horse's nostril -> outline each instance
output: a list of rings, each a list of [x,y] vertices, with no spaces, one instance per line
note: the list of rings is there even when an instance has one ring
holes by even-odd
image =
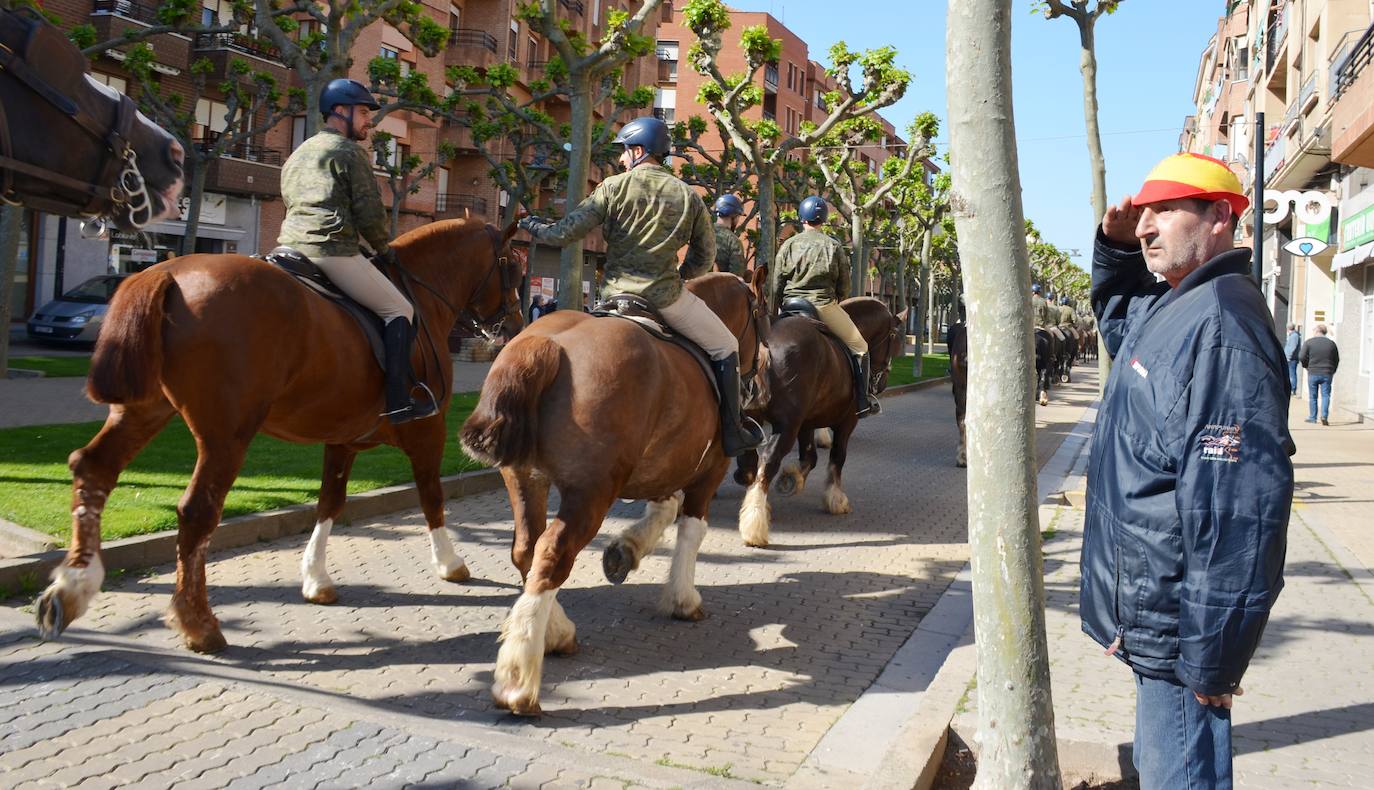
[[[177,168],[181,168],[184,162],[184,157],[185,153],[183,148],[177,139],[172,139],[168,147],[169,156],[172,162]]]

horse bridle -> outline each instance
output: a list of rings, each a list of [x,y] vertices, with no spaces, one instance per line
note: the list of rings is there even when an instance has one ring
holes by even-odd
[[[136,116],[136,108],[128,96],[121,94],[113,123],[106,129],[74,101],[46,81],[6,44],[0,41],[0,73],[9,75],[50,104],[107,147],[111,155],[105,158],[95,180],[86,182],[14,158],[9,124],[4,108],[0,105],[0,200],[11,205],[22,205],[14,190],[13,177],[17,173],[47,181],[83,197],[84,201],[29,197],[22,204],[47,212],[64,215],[111,216],[117,211],[126,212],[132,230],[142,230],[153,218],[153,206],[129,136]],[[30,37],[41,22],[36,19],[19,20],[27,25]],[[20,13],[4,11],[5,17],[19,17]]]

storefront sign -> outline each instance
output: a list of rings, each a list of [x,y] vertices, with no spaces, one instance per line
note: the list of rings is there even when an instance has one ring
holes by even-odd
[[[142,263],[153,263],[157,261],[157,254],[156,250],[146,249],[134,249],[129,252],[128,257],[131,261]]]
[[[1374,204],[1346,218],[1341,223],[1341,250],[1349,250],[1368,242],[1374,241]]]
[[[1264,221],[1271,225],[1277,225],[1287,218],[1291,209],[1295,216],[1294,229],[1298,235],[1284,246],[1284,250],[1295,256],[1313,256],[1321,254],[1329,247],[1330,223],[1331,213],[1335,206],[1335,198],[1325,192],[1285,190],[1277,192],[1265,192],[1265,203],[1274,202],[1275,208],[1264,212]]]
[[[199,218],[199,222],[203,224],[215,224],[222,225],[227,223],[227,196],[213,193],[203,193]],[[183,197],[180,201],[180,218],[183,222],[187,220],[187,213],[190,203],[189,197]]]

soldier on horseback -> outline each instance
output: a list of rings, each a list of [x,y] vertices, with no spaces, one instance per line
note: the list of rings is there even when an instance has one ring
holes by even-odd
[[[686,272],[704,271],[715,261],[716,249],[707,210],[700,196],[661,163],[670,152],[670,132],[662,120],[647,116],[626,123],[613,142],[625,146],[619,161],[627,171],[607,178],[582,202],[557,223],[524,216],[518,225],[538,241],[562,247],[584,237],[594,228],[602,225],[608,248],[603,291],[607,294],[635,294],[650,302],[672,329],[700,346],[710,358],[721,396],[720,413],[723,451],[733,457],[763,443],[762,428],[740,414],[739,342],[707,304],[685,288],[676,264],[677,251],[685,245],[688,249],[682,268]]]
[[[871,377],[867,343],[848,314],[839,304],[849,295],[849,261],[842,244],[820,230],[828,215],[828,204],[818,196],[809,196],[801,202],[798,213],[803,226],[802,232],[790,237],[779,250],[768,292],[775,310],[788,298],[801,298],[815,305],[820,318],[835,336],[845,344],[851,353],[856,410],[860,417],[878,413],[880,406],[870,387]]]
[[[359,143],[367,139],[371,126],[371,112],[381,107],[361,82],[338,78],[327,84],[320,94],[319,107],[325,126],[293,152],[282,167],[281,191],[287,212],[278,237],[278,246],[289,247],[310,258],[342,292],[377,314],[384,324],[386,417],[395,425],[434,415],[438,411],[432,395],[417,402],[410,393],[414,308],[387,276],[360,251],[359,236],[364,240],[382,267],[396,263],[389,247],[389,225],[369,156]]]
[[[743,248],[736,233],[735,223],[743,211],[743,204],[737,196],[728,193],[719,197],[714,204],[713,211],[717,219],[713,226],[716,242],[716,251],[715,262],[717,271],[735,274],[749,280]]]

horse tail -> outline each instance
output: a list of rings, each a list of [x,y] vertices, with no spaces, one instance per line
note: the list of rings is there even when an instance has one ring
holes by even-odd
[[[165,269],[155,269],[132,276],[116,291],[102,324],[92,359],[86,387],[87,396],[95,403],[122,404],[151,400],[160,394],[163,359],[162,329],[165,316],[165,294],[174,283],[173,275]]]
[[[539,434],[538,408],[541,395],[553,382],[561,366],[562,350],[558,344],[546,336],[535,335],[516,339],[502,353],[485,380],[477,407],[459,430],[460,444],[470,456],[491,466],[525,466],[533,461]]]

